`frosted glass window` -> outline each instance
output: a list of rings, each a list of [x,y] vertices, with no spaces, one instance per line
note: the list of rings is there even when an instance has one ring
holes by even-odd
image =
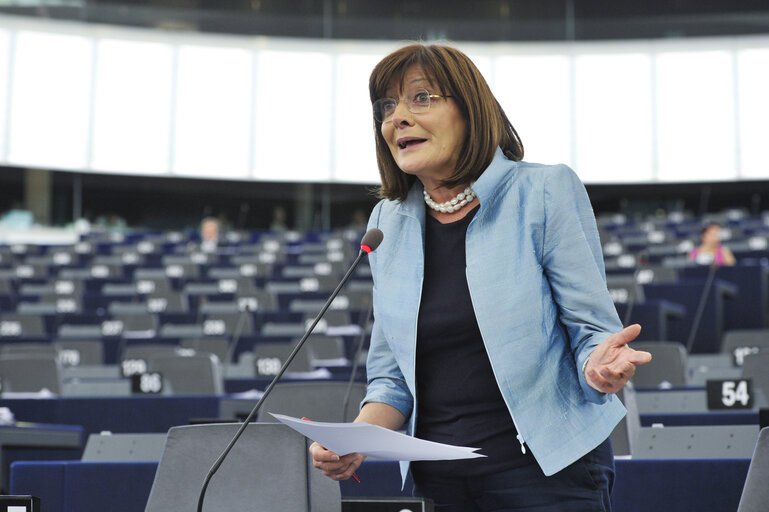
[[[334,130],[335,166],[333,177],[335,181],[378,184],[380,180],[376,161],[374,123],[368,89],[368,81],[370,73],[382,57],[377,55],[351,54],[342,54],[337,57],[336,72],[336,107],[334,112],[335,124]]]
[[[493,91],[522,140],[525,152],[524,159],[531,162],[571,164],[571,143],[570,82],[569,61],[566,56],[556,55],[552,56],[508,56],[496,58],[495,64]]]
[[[702,51],[698,52],[673,52],[660,54],[657,58],[656,68],[657,122],[659,165],[658,179],[666,181],[730,180],[736,176],[734,135],[734,98],[732,61],[731,54],[725,51]]]
[[[6,158],[6,137],[7,133],[6,129],[7,123],[8,107],[9,63],[9,49],[10,35],[8,31],[0,29],[0,162]]]
[[[219,47],[181,46],[178,53],[176,113],[174,125],[174,150],[172,170],[177,174],[214,177],[247,178],[249,169],[250,118],[252,89],[252,53],[242,49]]]
[[[479,55],[468,53],[468,56],[472,61],[481,73],[486,81],[490,87],[492,83],[493,71],[493,66],[491,57]]]
[[[152,43],[110,40],[101,40],[99,44],[97,60],[94,106],[94,120],[91,167],[101,171],[119,171],[131,173],[168,173],[171,100],[172,50],[169,45]]]
[[[255,114],[255,161],[254,174],[256,178],[268,180],[311,181],[321,182],[330,180],[331,132],[333,128],[332,95],[331,85],[332,61],[330,54],[324,53],[280,51],[264,51],[259,54],[257,72],[257,94]]]
[[[647,181],[652,179],[652,150],[650,56],[638,54],[580,55],[575,59],[575,118],[576,168],[582,180],[590,182],[628,182]]]
[[[739,113],[740,155],[741,159],[742,177],[765,179],[769,178],[769,152],[767,148],[769,141],[769,48],[744,50],[738,53]]]
[[[8,160],[15,164],[57,168],[82,169],[87,165],[87,145],[90,105],[91,83],[92,41],[78,36],[18,31],[12,73],[12,100]]]

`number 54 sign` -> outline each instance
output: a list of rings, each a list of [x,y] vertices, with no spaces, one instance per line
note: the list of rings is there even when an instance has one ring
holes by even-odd
[[[726,409],[751,409],[753,406],[753,391],[751,379],[733,379],[731,380],[708,380],[706,384],[708,407],[709,410]]]

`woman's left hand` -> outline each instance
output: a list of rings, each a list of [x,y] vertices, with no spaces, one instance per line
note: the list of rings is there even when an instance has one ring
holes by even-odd
[[[641,325],[635,324],[625,328],[621,331],[613,334],[595,348],[591,354],[584,370],[586,380],[591,387],[603,393],[615,393],[621,389],[634,374],[636,365],[645,364],[651,361],[652,357],[649,352],[632,350],[627,344],[637,337],[641,330]]]

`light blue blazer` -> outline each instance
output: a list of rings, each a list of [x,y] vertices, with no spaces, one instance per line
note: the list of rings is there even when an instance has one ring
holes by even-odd
[[[466,232],[466,275],[474,310],[497,383],[519,433],[519,443],[531,451],[545,474],[550,476],[569,465],[604,441],[626,412],[616,396],[603,394],[588,386],[580,369],[595,346],[622,327],[605,284],[604,266],[595,220],[585,188],[572,170],[564,165],[553,166],[509,161],[499,148],[492,162],[473,186],[481,205]],[[407,418],[407,432],[412,435],[416,424],[416,394],[415,371],[416,333],[424,271],[425,208],[421,184],[418,179],[403,202],[384,200],[376,204],[367,226],[382,229],[385,239],[370,257],[374,286],[374,321],[367,364],[368,392],[363,402],[384,402],[400,410]],[[400,463],[404,481],[409,463]]]

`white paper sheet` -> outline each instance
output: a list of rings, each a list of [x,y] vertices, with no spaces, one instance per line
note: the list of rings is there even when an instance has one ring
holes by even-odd
[[[276,419],[337,454],[359,453],[380,459],[406,461],[429,460],[451,460],[484,457],[486,456],[475,452],[478,448],[454,446],[418,439],[381,427],[362,422],[356,423],[333,423],[308,421],[279,414],[269,413]]]

